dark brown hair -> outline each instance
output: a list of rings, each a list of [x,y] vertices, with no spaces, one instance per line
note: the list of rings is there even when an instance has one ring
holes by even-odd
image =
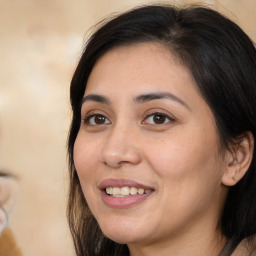
[[[256,51],[251,40],[237,25],[214,10],[202,7],[191,7],[179,9],[171,6],[154,5],[137,8],[120,15],[104,23],[91,37],[87,43],[71,82],[70,97],[73,114],[68,143],[70,175],[70,186],[68,210],[69,225],[72,233],[76,250],[78,256],[87,256],[130,255],[127,246],[118,244],[104,236],[91,213],[83,194],[73,161],[73,147],[79,130],[81,119],[81,102],[85,91],[87,80],[96,61],[105,53],[116,46],[134,44],[141,42],[157,42],[168,48],[191,72],[203,97],[210,107],[214,115],[221,143],[224,148],[228,149],[229,145],[235,142],[236,138],[246,131],[251,131],[255,138],[256,134]],[[256,235],[256,179],[255,152],[254,148],[253,158],[250,168],[242,180],[235,186],[230,188],[220,222],[220,230],[231,242],[225,255],[230,255],[233,250],[242,239]]]

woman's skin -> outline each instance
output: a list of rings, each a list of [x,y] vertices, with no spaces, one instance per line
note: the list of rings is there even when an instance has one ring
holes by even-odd
[[[81,110],[82,122],[74,147],[74,161],[84,194],[90,208],[105,235],[116,242],[128,244],[131,256],[146,255],[164,255],[216,256],[220,252],[226,241],[217,228],[227,191],[224,181],[229,185],[234,185],[235,181],[230,176],[231,157],[221,150],[218,134],[212,112],[200,94],[189,71],[176,60],[167,49],[156,43],[146,43],[114,48],[101,57],[95,65],[89,77]],[[130,187],[143,188],[148,193],[124,196],[118,195],[114,197],[105,193],[106,188],[115,187],[115,193],[121,187]]]

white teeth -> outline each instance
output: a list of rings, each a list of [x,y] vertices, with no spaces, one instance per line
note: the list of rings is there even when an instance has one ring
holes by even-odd
[[[130,194],[133,195],[137,194],[137,190],[138,192],[137,188],[133,187],[131,187],[130,190]]]
[[[106,193],[112,196],[117,197],[122,197],[131,195],[142,194],[146,193],[146,194],[151,192],[151,190],[145,190],[142,188],[129,187],[125,186],[127,187],[120,187],[122,188],[116,187],[107,187],[106,189]]]
[[[113,187],[112,192],[113,195],[120,195],[121,193],[121,189],[117,187]]]
[[[138,191],[139,194],[144,194],[144,189],[143,188],[139,188]]]
[[[113,191],[112,187],[107,187],[106,190],[107,195],[108,194],[112,194],[113,192],[111,191]]]
[[[122,187],[121,190],[121,195],[127,196],[128,194],[129,196],[129,188],[127,187]]]

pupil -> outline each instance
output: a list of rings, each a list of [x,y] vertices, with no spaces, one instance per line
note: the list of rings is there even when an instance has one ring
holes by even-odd
[[[165,116],[161,115],[155,115],[154,118],[154,122],[158,124],[164,123],[166,118]]]
[[[106,117],[102,116],[99,115],[95,117],[95,123],[98,124],[103,124],[105,122],[105,118]]]

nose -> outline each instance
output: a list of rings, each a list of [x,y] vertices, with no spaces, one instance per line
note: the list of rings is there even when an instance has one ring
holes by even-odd
[[[127,128],[121,127],[116,126],[110,133],[106,140],[103,148],[101,152],[101,161],[106,165],[112,168],[118,168],[124,165],[135,165],[141,162],[141,154],[139,148],[136,146],[137,134]]]

